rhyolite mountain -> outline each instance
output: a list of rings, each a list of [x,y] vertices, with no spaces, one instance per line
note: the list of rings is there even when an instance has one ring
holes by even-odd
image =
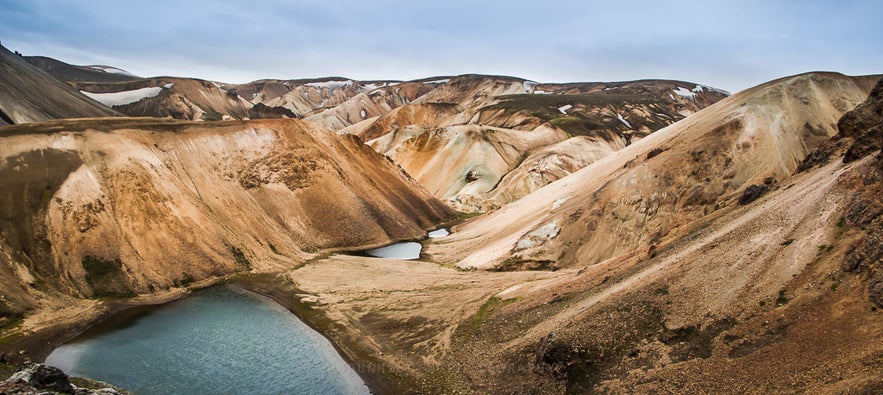
[[[877,393],[883,390],[883,201],[883,85],[879,75],[854,77],[820,72],[785,77],[731,95],[694,83],[652,80],[615,83],[542,84],[511,77],[466,75],[411,81],[265,80],[239,85],[166,77],[113,82],[70,81],[77,89],[109,103],[137,99],[113,108],[180,120],[148,118],[96,118],[39,122],[0,128],[0,350],[15,359],[61,327],[92,322],[113,305],[165,300],[236,274],[260,273],[270,296],[295,304],[303,319],[322,331],[351,362],[376,367],[363,377],[376,393],[465,393]],[[453,227],[449,236],[425,241],[423,260],[404,262],[336,253],[424,236],[426,231],[454,218],[452,207],[487,212]],[[262,113],[304,119],[246,120],[255,107]]]
[[[293,80],[262,80],[236,85],[186,78],[158,77],[136,80],[122,74],[122,80],[110,80],[93,66],[72,66],[46,58],[31,58],[53,66],[56,75],[90,97],[128,115],[198,120],[273,118],[301,118],[340,133],[357,135],[378,151],[392,159],[434,194],[459,211],[491,211],[608,155],[727,96],[728,92],[687,81],[649,80],[623,82],[546,84],[513,77],[473,75],[431,78],[409,81],[360,81],[339,77]],[[97,73],[90,82],[84,72]]]
[[[353,354],[383,356],[373,360],[393,367],[402,386],[428,393],[463,391],[496,393],[687,392],[743,393],[752,392],[877,393],[881,388],[879,378],[883,370],[883,299],[880,181],[880,97],[883,82],[867,98],[879,76],[851,77],[833,73],[809,73],[773,81],[738,93],[496,210],[453,228],[450,236],[427,243],[428,265],[407,268],[365,264],[333,257],[323,266],[299,268],[291,274],[301,289],[324,303],[310,305],[348,324],[335,338],[366,337],[362,342],[349,342]],[[368,276],[378,282],[340,292],[342,286]],[[383,281],[388,276],[426,278],[422,281]],[[436,265],[455,266],[467,272],[435,270]],[[329,273],[353,273],[333,279]],[[857,153],[844,163],[845,152]]]

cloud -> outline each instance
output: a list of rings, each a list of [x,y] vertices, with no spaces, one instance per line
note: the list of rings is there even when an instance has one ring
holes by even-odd
[[[856,73],[879,73],[883,57],[880,40],[883,30],[874,17],[883,13],[883,6],[873,1],[687,1],[677,0],[662,2],[623,0],[616,2],[584,1],[450,1],[442,3],[422,1],[297,1],[268,0],[257,3],[236,0],[221,2],[200,0],[132,2],[100,0],[1,0],[4,11],[0,16],[0,37],[7,46],[31,54],[51,56],[77,64],[108,63],[142,75],[182,75],[240,83],[261,78],[297,78],[339,75],[362,79],[405,79],[472,72],[513,75],[544,81],[583,81],[670,78],[701,82],[735,91],[786,74],[822,69]]]

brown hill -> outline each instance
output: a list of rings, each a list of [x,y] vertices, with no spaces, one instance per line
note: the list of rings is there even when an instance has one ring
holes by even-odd
[[[59,121],[0,128],[0,188],[3,192],[0,201],[0,283],[4,289],[0,312],[7,321],[33,309],[39,322],[54,310],[81,308],[90,296],[137,296],[241,271],[267,272],[295,266],[322,250],[377,246],[396,240],[424,237],[426,229],[450,215],[450,210],[356,138],[329,134],[298,120],[198,123],[165,120],[120,118]]]
[[[22,57],[11,52],[0,45],[0,125],[7,125],[41,121],[60,118],[71,118],[117,116],[121,114],[86,97],[69,86],[29,63]]]

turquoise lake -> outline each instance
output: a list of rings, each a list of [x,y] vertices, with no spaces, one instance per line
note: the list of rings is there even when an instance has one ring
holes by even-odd
[[[222,286],[200,291],[184,299],[155,308],[135,317],[130,317],[111,325],[116,327],[83,336],[54,350],[46,362],[72,375],[101,380],[144,395],[155,394],[368,394],[369,390],[361,379],[336,351],[328,340],[305,324],[283,307],[265,298],[229,287]]]

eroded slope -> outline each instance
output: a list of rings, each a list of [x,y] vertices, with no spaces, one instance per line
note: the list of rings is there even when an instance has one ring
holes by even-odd
[[[450,215],[450,211],[394,166],[355,138],[328,134],[297,120],[201,123],[143,119],[61,121],[3,128],[0,169],[3,194],[0,203],[0,254],[5,316],[13,318],[36,307],[38,312],[75,303],[70,298],[135,296],[240,271],[275,271],[296,265],[320,250],[375,246],[395,240],[423,237],[424,230]]]

